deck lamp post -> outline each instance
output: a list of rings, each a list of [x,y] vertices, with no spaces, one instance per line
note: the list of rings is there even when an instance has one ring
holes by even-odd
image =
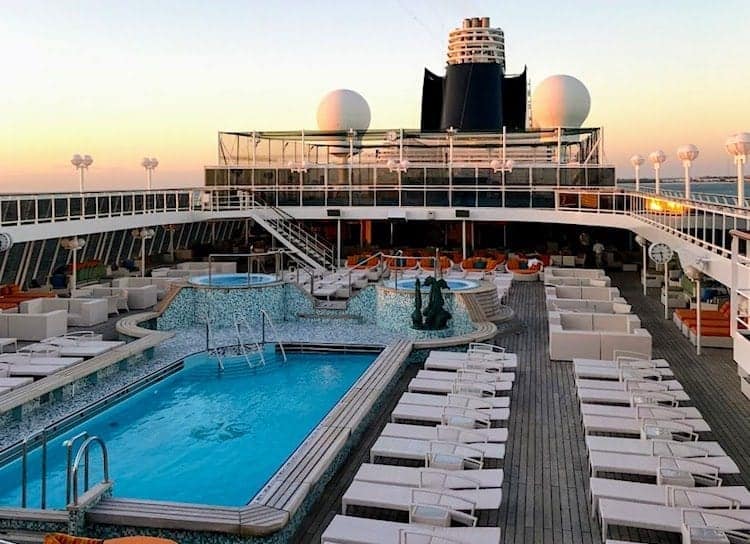
[[[750,153],[750,133],[742,132],[731,136],[726,140],[725,147],[728,153],[734,157],[734,161],[737,166],[737,194],[738,206],[745,207],[744,184],[744,166]]]
[[[660,170],[661,166],[666,160],[666,156],[664,152],[660,150],[656,150],[649,154],[649,160],[652,164],[655,172],[655,194],[660,194]]]
[[[694,144],[688,144],[679,147],[677,150],[677,156],[682,162],[684,169],[685,178],[684,179],[685,186],[684,191],[684,199],[691,199],[691,186],[689,170],[692,165],[692,162],[699,156],[699,150]]]
[[[77,288],[77,251],[85,246],[86,240],[76,237],[71,238],[66,238],[61,240],[60,244],[62,248],[73,252],[72,257],[72,271],[70,292],[73,297]]]
[[[84,174],[87,169],[93,164],[93,159],[90,155],[86,154],[85,155],[75,154],[71,159],[71,164],[75,166],[77,171],[79,172],[79,192],[84,193]]]
[[[145,168],[147,175],[147,190],[150,191],[152,190],[152,173],[155,168],[159,165],[158,159],[153,157],[152,158],[144,157],[141,162],[141,166]]]
[[[634,154],[630,159],[630,161],[633,166],[635,170],[635,190],[638,191],[640,190],[640,169],[641,165],[643,165],[645,161],[644,157],[638,154]]]
[[[647,294],[647,249],[648,242],[642,235],[638,235],[635,237],[635,241],[642,249],[642,271],[641,275],[643,295],[646,296]]]
[[[146,257],[146,241],[154,237],[155,233],[154,229],[143,227],[145,228],[139,229],[134,229],[130,232],[133,238],[141,240],[141,277],[145,277]]]
[[[701,288],[701,281],[703,277],[703,272],[701,269],[703,266],[703,262],[699,261],[696,265],[691,265],[687,266],[685,273],[688,278],[694,282],[696,295],[696,351],[697,355],[701,355],[701,335],[702,319],[701,315],[702,311]]]

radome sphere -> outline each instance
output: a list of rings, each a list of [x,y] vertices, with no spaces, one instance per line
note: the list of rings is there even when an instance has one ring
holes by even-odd
[[[568,75],[554,75],[543,80],[535,89],[532,98],[533,125],[538,128],[576,128],[581,127],[590,111],[591,100],[589,92],[583,83],[576,78]]]
[[[369,105],[362,95],[349,89],[337,89],[326,94],[320,102],[317,111],[317,117],[318,129],[326,131],[345,131],[349,129],[364,131],[369,127],[371,116]]]

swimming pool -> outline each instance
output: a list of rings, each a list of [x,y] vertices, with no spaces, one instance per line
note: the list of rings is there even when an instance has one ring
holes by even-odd
[[[456,279],[445,279],[446,283],[448,284],[448,288],[453,291],[459,291],[477,288],[479,286],[478,282],[472,280]],[[396,288],[400,290],[415,290],[415,279],[413,278],[400,279],[396,284]],[[429,291],[430,287],[426,286],[422,281],[421,290],[424,291]],[[388,287],[394,288],[394,281],[384,283]]]
[[[187,358],[184,369],[146,388],[48,441],[48,507],[63,507],[65,502],[65,449],[61,442],[85,430],[105,440],[109,451],[110,476],[114,481],[114,496],[121,497],[229,506],[243,506],[257,493],[374,360],[378,354],[289,354],[287,363],[268,355],[266,366],[250,371],[240,358],[225,359],[225,373],[217,372],[217,363],[203,354]],[[20,460],[0,468],[0,506],[20,506]],[[29,454],[28,507],[39,507],[41,453],[38,448]],[[95,448],[92,452],[91,483],[101,481],[100,456]]]
[[[197,276],[191,277],[189,280],[191,284],[202,286],[222,288],[239,288],[264,285],[277,282],[278,280],[274,275],[268,274],[253,273],[249,274],[245,273],[228,273],[226,274],[217,274]]]

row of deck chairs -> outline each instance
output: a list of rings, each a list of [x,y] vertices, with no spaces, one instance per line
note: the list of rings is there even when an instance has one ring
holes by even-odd
[[[18,349],[13,353],[6,353],[0,354],[0,395],[33,382],[36,379],[41,379],[92,357],[98,356],[125,343],[121,341],[104,341],[101,334],[97,334],[91,331],[76,331],[62,336],[47,338],[38,343],[28,345]]]
[[[636,353],[616,352],[613,360],[574,359],[574,371],[590,467],[590,494],[592,509],[601,522],[602,540],[608,543],[623,542],[606,540],[611,526],[679,533],[684,544],[694,544],[750,542],[750,505],[750,491],[743,486],[722,485],[724,477],[740,473],[738,467],[717,442],[702,440],[711,429],[696,407],[688,405],[690,399],[664,359],[652,359]]]
[[[370,462],[362,464],[342,499],[342,515],[336,515],[322,536],[321,543],[374,544],[498,544],[502,538],[499,527],[478,527],[478,511],[499,509],[502,499],[503,470],[496,467],[504,457],[508,429],[497,426],[510,417],[510,398],[502,395],[512,389],[517,357],[495,345],[474,343],[465,353],[431,351],[422,370],[411,381],[391,414],[391,419],[370,450]],[[374,517],[391,516],[393,511],[408,515],[408,523],[352,516],[352,508],[375,509]]]

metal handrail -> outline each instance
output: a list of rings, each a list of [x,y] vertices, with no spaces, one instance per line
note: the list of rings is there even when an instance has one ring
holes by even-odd
[[[63,442],[63,445],[66,449],[66,504],[70,503],[72,491],[72,475],[71,471],[72,457],[72,449],[79,440],[85,440],[89,438],[88,431],[84,431]],[[85,480],[88,481],[88,472],[89,466],[88,461],[88,457],[85,458]]]
[[[262,315],[261,317],[262,329],[262,343],[265,344],[265,324],[266,320],[267,320],[273,331],[277,343],[282,353],[283,359],[286,363],[287,358],[283,344],[280,339],[276,328],[274,324],[266,310],[262,308],[260,311]]]
[[[73,491],[72,495],[73,505],[78,505],[78,471],[81,460],[85,458],[85,469],[84,493],[88,490],[89,486],[88,473],[89,475],[89,459],[88,450],[92,444],[98,444],[102,453],[103,471],[103,483],[110,483],[109,474],[109,460],[106,445],[101,437],[95,436],[90,436],[81,444],[70,471],[72,480],[72,487]]]
[[[22,468],[22,490],[21,504],[22,508],[26,508],[27,504],[28,468],[28,443],[41,436],[42,457],[41,462],[41,496],[40,505],[42,509],[46,508],[46,483],[47,451],[46,428],[31,434],[24,438],[22,442],[22,456],[21,460]]]

